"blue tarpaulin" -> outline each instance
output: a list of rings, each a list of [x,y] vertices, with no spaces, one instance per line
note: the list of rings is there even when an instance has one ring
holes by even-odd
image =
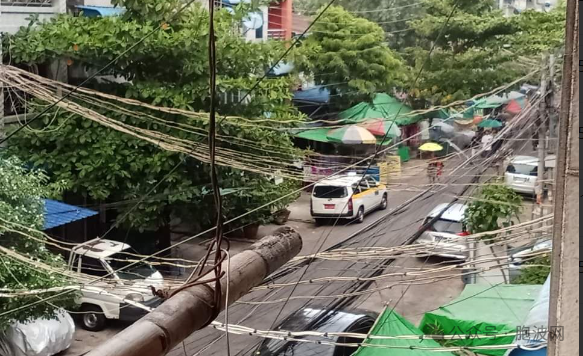
[[[44,199],[44,230],[50,229],[93,216],[98,214],[98,212],[83,208],[48,199]]]
[[[80,9],[85,17],[100,17],[119,16],[125,12],[124,8],[113,7],[97,6],[89,6],[79,5],[75,7]]]

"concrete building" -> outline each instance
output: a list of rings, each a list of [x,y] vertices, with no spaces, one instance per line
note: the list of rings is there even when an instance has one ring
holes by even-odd
[[[511,16],[517,13],[529,10],[542,11],[550,11],[553,7],[557,5],[559,0],[499,0],[499,7],[504,11],[506,16]]]
[[[39,20],[43,20],[48,19],[60,13],[65,13],[67,9],[67,0],[0,0],[0,32],[13,33],[17,32],[21,26],[27,26],[31,20],[27,19],[32,15],[38,15]]]
[[[292,38],[293,30],[293,12],[292,10],[293,0],[284,0],[279,2],[275,1],[271,2],[269,6],[263,7],[256,13],[250,14],[248,18],[242,22],[242,30],[245,37],[249,40],[256,40],[263,41],[268,39],[283,40],[288,40]],[[237,5],[242,1],[249,1],[247,0],[222,0],[218,5],[222,7],[229,8]],[[198,0],[207,4],[209,3],[204,0]]]

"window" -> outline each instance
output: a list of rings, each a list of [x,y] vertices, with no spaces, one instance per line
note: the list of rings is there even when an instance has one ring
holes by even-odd
[[[83,273],[94,276],[101,277],[107,276],[109,272],[108,272],[103,265],[100,260],[82,255],[81,260],[81,273]]]
[[[374,178],[369,176],[370,177],[366,177],[367,182],[370,187],[376,187],[378,183]]]
[[[362,179],[359,183],[359,187],[360,187],[362,192],[363,192],[369,189],[369,186],[366,179]]]
[[[145,279],[157,272],[156,269],[146,262],[141,262],[137,252],[132,249],[127,249],[120,253],[115,254],[105,260],[110,264],[110,265],[113,270],[117,271],[116,274],[121,279],[130,280]]]
[[[538,174],[538,167],[536,166],[520,164],[512,164],[508,166],[507,171],[508,173],[524,175],[535,176],[535,178]]]
[[[335,198],[344,198],[348,195],[346,187],[330,186],[316,186],[313,192],[313,196],[317,198],[322,198],[326,199]]]
[[[456,234],[461,233],[464,231],[464,227],[462,223],[454,221],[442,219],[438,219],[432,226],[429,230],[432,231],[444,233],[449,233]]]

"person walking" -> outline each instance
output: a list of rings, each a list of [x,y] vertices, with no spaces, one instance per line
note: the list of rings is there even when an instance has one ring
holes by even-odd
[[[482,151],[483,149],[482,156],[484,158],[489,157],[492,151],[492,144],[494,140],[494,137],[490,129],[486,131],[482,138],[481,142],[482,144]]]
[[[439,159],[435,158],[432,157],[429,162],[428,164],[427,171],[429,182],[431,184],[435,184],[439,179],[443,172],[443,164]]]

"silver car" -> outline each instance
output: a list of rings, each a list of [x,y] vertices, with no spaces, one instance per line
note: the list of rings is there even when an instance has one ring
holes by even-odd
[[[524,246],[510,251],[508,259],[509,265],[510,281],[512,282],[518,278],[521,274],[523,267],[524,259],[529,259],[533,258],[533,253],[546,252],[552,252],[552,248],[553,244],[551,238],[543,238],[537,242],[533,245]]]
[[[469,257],[468,245],[463,236],[469,235],[464,226],[464,216],[467,206],[462,204],[449,204],[445,203],[438,206],[429,213],[423,224],[424,226],[428,224],[433,220],[437,218],[429,228],[421,235],[417,241],[418,244],[426,245],[429,256],[430,255],[463,260],[467,260]]]
[[[527,156],[514,156],[507,166],[505,177],[505,184],[510,188],[516,192],[524,194],[534,195],[536,191],[536,187],[538,183],[538,172],[539,160],[537,157]],[[545,169],[548,170],[555,167],[556,161],[556,156],[548,156],[545,160]]]

